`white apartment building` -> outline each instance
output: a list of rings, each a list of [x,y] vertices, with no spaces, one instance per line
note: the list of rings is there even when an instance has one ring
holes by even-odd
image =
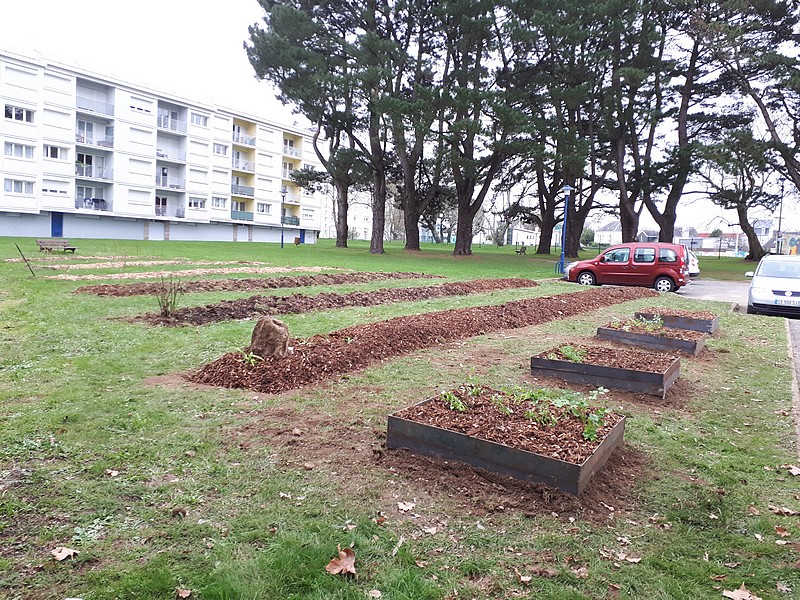
[[[223,108],[168,95],[54,63],[0,52],[0,103],[5,111],[0,123],[0,180],[0,236],[280,242],[316,243],[323,219],[323,195],[303,191],[290,180],[291,171],[319,167],[307,132],[296,126],[288,126]]]

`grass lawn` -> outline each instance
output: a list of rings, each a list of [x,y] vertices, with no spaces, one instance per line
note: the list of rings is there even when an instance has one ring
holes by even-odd
[[[384,256],[371,256],[365,241],[337,250],[330,241],[297,247],[259,244],[74,240],[78,255],[39,255],[32,239],[0,239],[0,551],[0,599],[173,599],[181,589],[200,599],[265,599],[648,598],[723,598],[723,592],[744,586],[760,598],[788,598],[800,595],[800,493],[788,466],[798,464],[785,320],[734,313],[723,303],[695,302],[667,294],[521,330],[486,335],[405,356],[331,383],[273,396],[238,390],[189,387],[174,377],[248,344],[254,321],[222,322],[203,327],[153,328],[119,319],[157,309],[154,297],[106,298],[73,291],[94,281],[48,278],[54,275],[127,274],[194,267],[201,261],[242,261],[231,266],[327,267],[365,271],[411,271],[443,275],[448,279],[396,281],[347,288],[369,289],[491,277],[531,277],[541,281],[540,287],[473,296],[285,316],[291,335],[299,338],[395,316],[580,291],[553,280],[556,257],[517,256],[512,248],[474,247],[474,257],[453,258],[451,246],[408,253],[390,243]],[[555,344],[590,340],[597,326],[650,305],[718,312],[722,328],[698,358],[682,358],[680,387],[664,401],[634,401],[608,393],[608,405],[627,415],[626,446],[642,465],[626,500],[591,514],[577,501],[563,501],[564,511],[542,510],[554,502],[545,489],[528,498],[488,477],[448,489],[380,445],[388,413],[470,380],[496,387],[529,382],[529,357]],[[701,258],[702,277],[739,279],[754,266],[741,260]],[[354,550],[357,576],[331,575],[324,570],[340,547]],[[224,292],[183,295],[180,306],[197,305],[248,294]],[[78,555],[58,562],[50,553],[58,546],[76,550]],[[19,261],[15,241],[31,259],[36,278]],[[157,260],[182,260],[173,266],[137,264]],[[343,291],[331,286],[289,292]],[[116,267],[95,265],[116,256]],[[443,474],[459,467],[439,464]]]

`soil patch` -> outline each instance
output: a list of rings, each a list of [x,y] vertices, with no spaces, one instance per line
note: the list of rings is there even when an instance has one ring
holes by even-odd
[[[275,393],[334,378],[383,360],[422,349],[499,330],[522,328],[572,316],[627,301],[654,296],[657,292],[644,288],[621,288],[603,287],[572,293],[511,302],[505,304],[436,312],[395,318],[381,322],[350,327],[325,335],[290,341],[295,352],[283,358],[268,357],[262,360],[247,361],[241,352],[229,353],[206,365],[187,377],[193,382],[226,387],[245,388],[267,393]]]
[[[663,316],[669,316],[696,319],[712,320],[716,318],[716,314],[710,311],[690,311],[679,309],[659,307],[647,307],[639,310],[640,313],[651,314]]]
[[[151,325],[174,326],[196,326],[228,320],[240,320],[262,315],[296,314],[314,311],[329,310],[351,307],[363,307],[455,296],[463,296],[500,290],[530,288],[538,285],[534,280],[521,278],[485,279],[462,282],[446,283],[433,286],[385,289],[372,291],[356,291],[345,294],[330,292],[313,295],[301,294],[292,294],[288,296],[254,296],[247,298],[223,301],[199,307],[188,307],[175,310],[170,316],[166,317],[156,313],[149,313],[127,319],[131,322],[143,322]]]
[[[391,280],[422,279],[440,278],[441,276],[418,273],[402,273],[365,272],[361,273],[328,273],[313,275],[287,276],[268,278],[253,278],[180,281],[181,293],[233,291],[240,292],[244,291],[315,286],[357,284]],[[160,292],[163,286],[160,282],[149,282],[145,283],[115,284],[102,284],[82,286],[76,289],[74,293],[88,293],[104,296],[124,297],[139,295],[154,295]],[[295,269],[311,271],[316,268]]]
[[[656,337],[674,339],[691,342],[696,342],[705,338],[706,334],[698,331],[683,329],[670,328],[653,322],[640,319],[631,319],[624,321],[613,321],[601,327]]]

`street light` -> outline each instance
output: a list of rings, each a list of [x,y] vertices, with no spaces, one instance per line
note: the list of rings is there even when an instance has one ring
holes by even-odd
[[[556,272],[563,274],[565,266],[565,250],[567,230],[567,222],[569,211],[571,193],[575,189],[566,184],[561,190],[565,197],[565,203],[564,214],[562,224],[561,249],[560,258],[556,266]]]
[[[280,189],[281,199],[280,221],[281,225],[281,235],[280,246],[283,250],[284,246],[284,207],[286,196],[288,191],[285,185]]]

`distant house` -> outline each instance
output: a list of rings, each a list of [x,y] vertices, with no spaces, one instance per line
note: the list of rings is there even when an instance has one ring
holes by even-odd
[[[613,221],[602,226],[595,231],[594,244],[603,244],[607,245],[618,244],[622,242],[622,227],[620,221]]]
[[[637,234],[636,239],[638,242],[642,242],[649,243],[657,242],[659,238],[659,232],[652,230],[642,230]]]

